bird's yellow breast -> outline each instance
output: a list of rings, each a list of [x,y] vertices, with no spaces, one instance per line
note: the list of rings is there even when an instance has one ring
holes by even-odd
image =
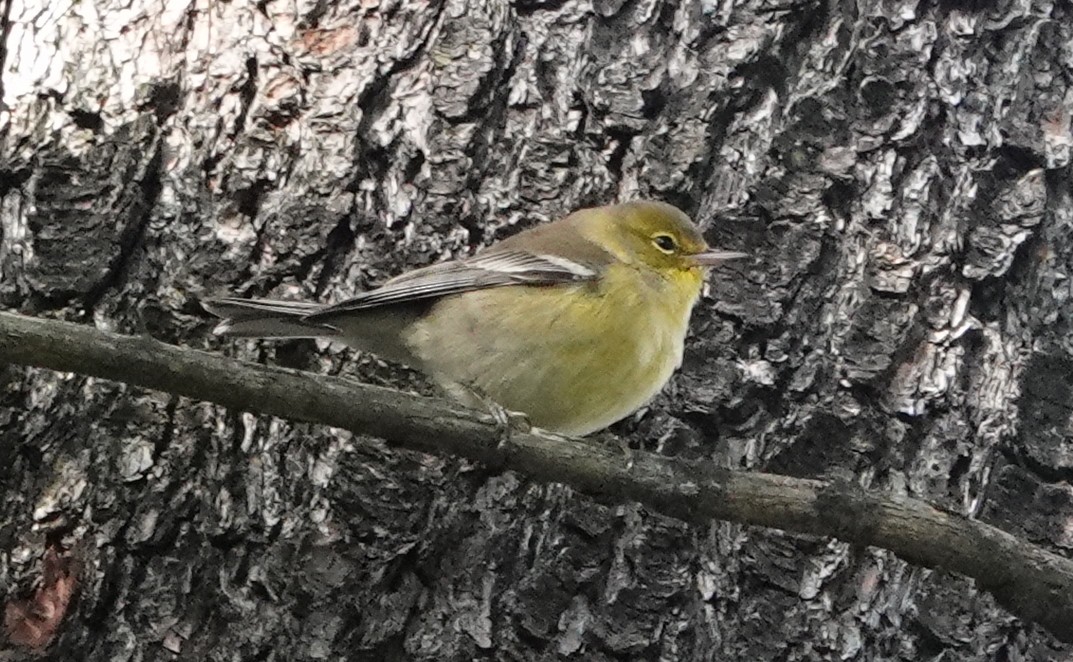
[[[513,286],[465,293],[439,301],[424,319],[414,324],[405,340],[426,371],[451,391],[458,385],[475,388],[509,410],[525,412],[535,426],[566,434],[583,435],[600,429],[634,412],[657,394],[680,363],[691,309],[699,294],[703,276],[700,269],[681,270],[661,275],[623,264],[613,264],[598,282],[545,287]]]

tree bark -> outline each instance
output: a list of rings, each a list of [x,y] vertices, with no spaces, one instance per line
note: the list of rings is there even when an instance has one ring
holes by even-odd
[[[872,494],[921,499],[1068,557],[1070,545],[1071,280],[1073,214],[1069,173],[1073,25],[1067,6],[1042,3],[820,3],[504,2],[198,3],[24,2],[5,7],[0,120],[0,304],[14,311],[427,393],[420,375],[330,345],[223,342],[210,338],[199,298],[228,293],[337,301],[410,267],[457,255],[580,206],[642,196],[666,199],[695,215],[713,245],[752,252],[754,260],[722,270],[695,314],[684,367],[651,408],[615,428],[642,449],[689,462],[861,486]],[[631,505],[612,505],[465,461],[401,450],[336,429],[263,417],[87,377],[8,365],[0,375],[0,555],[7,643],[16,654],[38,651],[52,659],[552,659],[612,660],[1061,659],[1072,651],[1043,629],[1016,619],[968,579],[913,566],[883,551],[736,524],[689,524]]]

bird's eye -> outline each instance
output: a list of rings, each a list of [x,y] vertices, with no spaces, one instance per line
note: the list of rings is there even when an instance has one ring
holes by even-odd
[[[676,251],[678,247],[676,241],[672,236],[664,234],[660,234],[653,237],[653,242],[659,250],[665,253],[670,254]]]

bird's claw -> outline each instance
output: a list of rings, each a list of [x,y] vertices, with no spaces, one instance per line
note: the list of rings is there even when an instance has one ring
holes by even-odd
[[[620,451],[625,462],[627,470],[631,469],[634,465],[635,455],[634,451],[630,447],[626,438],[608,432],[604,432],[587,438],[590,440],[604,446],[615,446]]]
[[[493,451],[493,455],[502,459],[492,463],[502,465],[504,453],[510,443],[512,435],[516,433],[527,433],[533,428],[526,414],[507,409],[489,397],[478,388],[467,385],[459,385],[469,403],[476,408],[483,407],[490,417],[496,428],[496,445]]]
[[[488,411],[496,425],[498,439],[496,450],[502,450],[510,441],[513,433],[527,433],[533,428],[526,414],[508,410],[492,400],[485,398],[485,404]]]

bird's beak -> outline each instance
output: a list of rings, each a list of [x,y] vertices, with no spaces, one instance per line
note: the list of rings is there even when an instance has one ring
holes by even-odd
[[[728,260],[737,259],[748,257],[747,253],[732,251],[711,250],[691,255],[690,258],[697,266],[706,267],[712,267],[717,266]]]

